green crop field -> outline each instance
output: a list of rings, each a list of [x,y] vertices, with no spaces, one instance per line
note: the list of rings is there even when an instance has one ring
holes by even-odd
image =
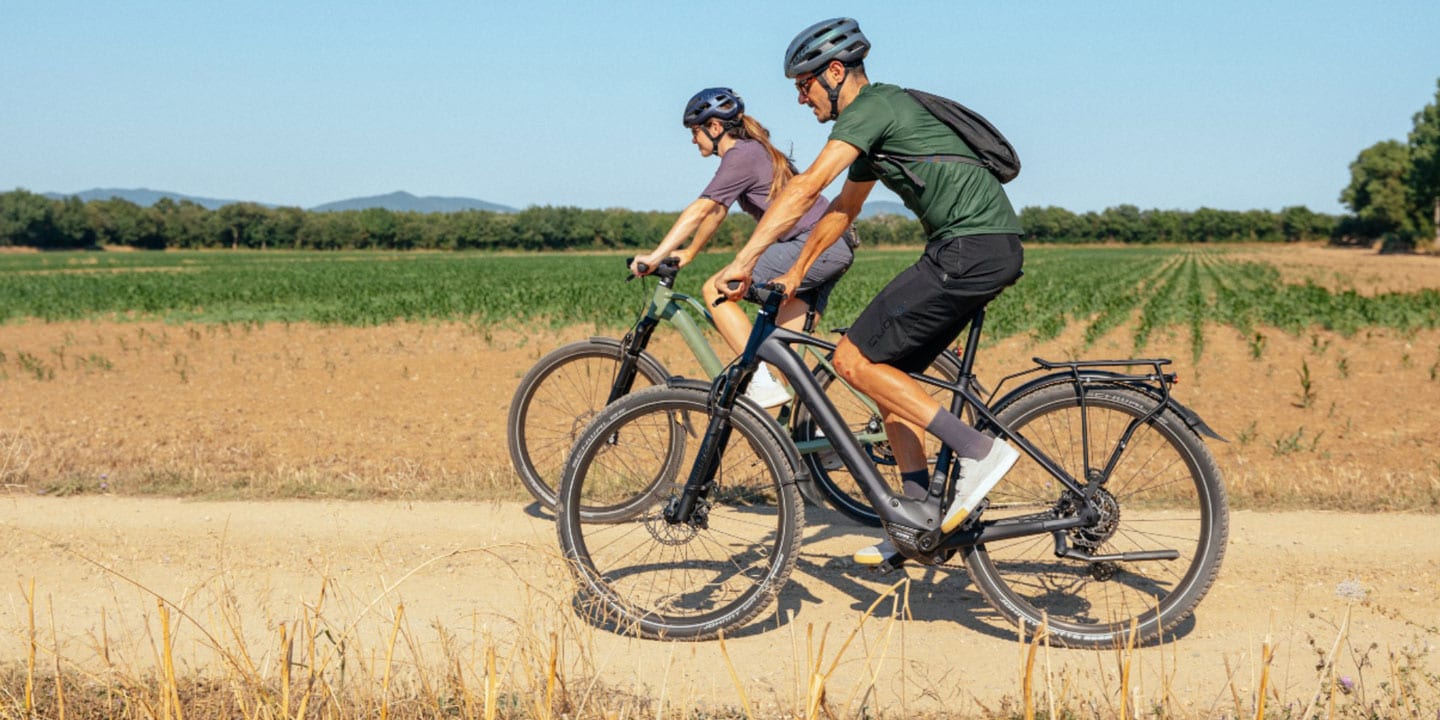
[[[0,254],[0,323],[26,320],[141,319],[175,322],[302,322],[368,326],[400,321],[458,321],[481,325],[519,324],[624,326],[631,323],[648,295],[645,282],[628,282],[619,255],[348,252],[206,252]],[[1196,358],[1204,351],[1204,325],[1218,322],[1247,332],[1266,325],[1292,331],[1316,327],[1348,334],[1369,326],[1409,331],[1440,324],[1440,293],[1432,289],[1366,296],[1353,290],[1335,292],[1313,284],[1286,284],[1274,266],[1211,248],[1092,248],[1040,246],[1028,249],[1024,278],[993,304],[987,328],[993,338],[1023,333],[1045,340],[1072,323],[1083,323],[1089,340],[1136,316],[1134,343],[1138,350],[1156,330],[1177,327],[1188,333]],[[916,250],[864,250],[834,294],[825,324],[847,324],[891,277],[915,259]],[[701,257],[680,280],[680,290],[698,294],[699,284],[726,261],[728,254],[717,253]]]

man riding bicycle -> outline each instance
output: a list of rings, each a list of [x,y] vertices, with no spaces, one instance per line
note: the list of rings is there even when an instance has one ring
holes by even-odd
[[[876,155],[919,157],[976,155],[961,139],[898,86],[869,82],[863,63],[871,45],[853,18],[837,18],[814,24],[797,35],[785,53],[784,71],[795,83],[799,103],[810,107],[820,123],[835,122],[829,139],[814,162],[781,190],[736,258],[715,276],[714,291],[733,301],[744,296],[761,253],[788,232],[820,200],[822,190],[848,168],[844,187],[812,230],[792,269],[774,279],[792,293],[809,268],[857,217],[877,179],[897,194],[926,230],[927,245],[917,262],[893,279],[861,313],[836,348],[833,363],[840,376],[879,405],[907,496],[922,498],[928,491],[930,477],[920,432],[928,431],[954,450],[960,462],[959,488],[940,525],[947,533],[960,525],[1019,458],[1006,442],[982,434],[942,407],[908,372],[923,372],[959,335],[976,311],[1019,277],[1023,260],[1019,221],[1000,182],[985,168],[964,162],[882,159]],[[898,552],[888,539],[854,553],[856,563],[880,566]]]

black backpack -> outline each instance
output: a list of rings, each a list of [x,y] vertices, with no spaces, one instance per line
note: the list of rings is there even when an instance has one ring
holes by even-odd
[[[905,89],[907,93],[936,118],[953,130],[978,157],[948,154],[918,156],[878,153],[870,155],[875,161],[892,163],[920,188],[925,184],[907,168],[901,162],[960,162],[985,167],[1003,184],[1015,178],[1020,172],[1020,161],[1014,148],[998,130],[981,115],[953,100],[913,89]]]

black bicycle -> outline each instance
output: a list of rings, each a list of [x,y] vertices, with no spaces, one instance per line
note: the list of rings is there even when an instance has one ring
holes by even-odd
[[[676,330],[702,368],[707,380],[721,374],[725,367],[701,329],[712,324],[708,309],[699,301],[673,289],[681,268],[677,257],[662,261],[652,272],[659,282],[632,329],[621,338],[593,337],[565,345],[545,355],[530,368],[518,384],[510,404],[507,421],[507,444],[513,467],[527,490],[544,508],[553,508],[564,460],[584,427],[607,405],[636,390],[668,383],[672,374],[647,349],[656,328],[664,321]],[[878,527],[881,523],[856,481],[841,464],[828,439],[804,404],[792,400],[779,411],[783,447],[794,447],[807,470],[797,479],[802,495],[816,505],[828,504],[861,523]],[[809,356],[811,374],[839,411],[849,434],[855,437],[892,487],[900,487],[899,476],[878,410],[872,401],[839,379],[828,359],[832,344],[818,340]],[[639,509],[632,501],[587,505],[580,511],[589,522],[612,522],[628,518]],[[940,379],[957,380],[959,375],[959,357],[948,349],[926,371]],[[939,443],[926,437],[926,449],[932,459],[939,450]],[[813,324],[813,314],[807,322],[807,333]]]
[[[957,480],[958,466],[947,447],[937,459],[929,497],[917,501],[892,493],[792,347],[818,341],[774,326],[782,291],[759,286],[748,297],[762,306],[747,347],[739,359],[711,383],[679,382],[634,393],[605,408],[581,435],[564,468],[557,511],[559,540],[580,587],[576,609],[596,624],[647,638],[708,639],[749,622],[770,606],[794,568],[804,525],[795,478],[804,470],[769,416],[737,400],[760,360],[780,368],[826,433],[907,561],[940,565],[958,552],[987,602],[1008,621],[1047,626],[1053,640],[1074,647],[1110,647],[1154,640],[1187,618],[1215,581],[1228,539],[1228,512],[1220,472],[1202,436],[1220,439],[1197,415],[1172,397],[1167,358],[1046,362],[1006,378],[985,400],[970,387],[984,308],[972,320],[957,382],[914,376],[954,394],[952,411],[976,418],[974,426],[1012,443],[1023,457],[962,525],[947,534],[938,527]],[[583,523],[579,507],[619,501],[643,505],[644,510],[624,523]],[[1000,388],[1022,378],[1024,382],[1000,396]]]

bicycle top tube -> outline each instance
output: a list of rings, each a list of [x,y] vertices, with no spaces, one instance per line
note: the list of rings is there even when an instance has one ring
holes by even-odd
[[[660,321],[668,321],[679,334],[708,377],[714,377],[722,371],[724,366],[705,336],[701,325],[714,326],[713,318],[704,303],[689,295],[674,290],[673,285],[680,269],[679,259],[672,256],[662,261],[649,274],[657,277],[659,281],[651,296],[650,301],[637,319],[635,326],[627,336],[626,346],[637,352],[644,350],[648,345],[652,333]],[[638,276],[631,274],[627,278],[627,282]],[[627,267],[633,263],[633,258],[628,258]],[[697,322],[695,315],[702,319]]]

